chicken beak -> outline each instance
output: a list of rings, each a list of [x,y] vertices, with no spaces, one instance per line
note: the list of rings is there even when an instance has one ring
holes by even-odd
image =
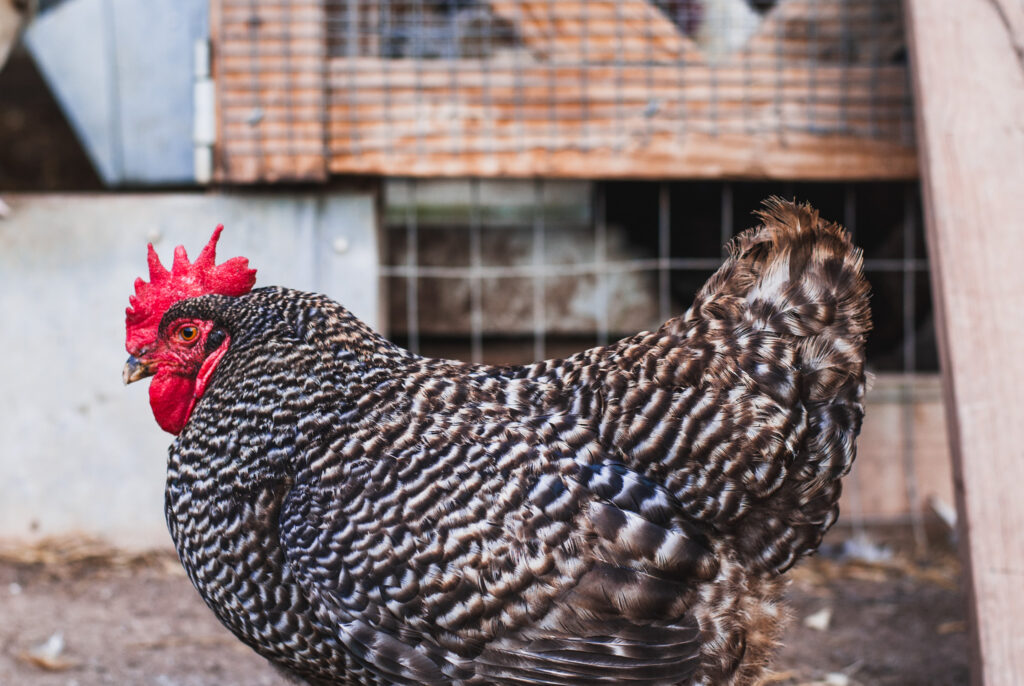
[[[137,359],[134,355],[130,355],[124,367],[122,377],[124,384],[126,385],[153,375],[155,371],[149,361]]]

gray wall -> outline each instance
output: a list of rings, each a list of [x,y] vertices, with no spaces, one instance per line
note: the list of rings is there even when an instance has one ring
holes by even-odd
[[[369,193],[311,194],[137,194],[4,196],[12,215],[0,223],[0,414],[0,537],[31,538],[75,532],[102,537],[129,548],[169,545],[163,521],[162,502],[166,448],[172,438],[157,427],[148,407],[148,381],[124,387],[120,378],[124,360],[124,313],[136,276],[146,276],[146,242],[151,240],[168,266],[175,244],[185,244],[193,260],[218,222],[226,225],[218,251],[220,260],[244,254],[258,271],[257,286],[277,284],[327,293],[375,327],[378,320],[378,252],[374,195]]]

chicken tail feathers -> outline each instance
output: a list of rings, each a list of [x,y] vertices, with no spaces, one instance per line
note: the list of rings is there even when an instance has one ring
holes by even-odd
[[[814,208],[773,197],[766,200],[759,214],[764,223],[737,236],[729,245],[730,257],[699,291],[687,319],[723,322],[740,337],[745,331],[770,333],[796,346],[799,364],[810,402],[828,400],[845,381],[863,378],[864,346],[871,327],[869,300],[870,287],[864,276],[862,252],[851,243],[849,235],[840,225],[823,220]],[[711,369],[707,372],[727,374],[735,369]]]
[[[852,245],[849,235],[840,225],[822,220],[817,211],[808,205],[799,205],[772,196],[758,214],[764,220],[763,225],[737,237],[731,247],[735,258],[741,262],[762,251],[767,251],[766,259],[759,264],[754,258],[752,267],[760,267],[760,277],[747,295],[753,314],[766,316],[766,325],[799,338],[820,335],[843,342],[847,358],[856,366],[862,366],[864,341],[871,327],[869,303],[870,286],[864,276],[862,251]]]
[[[697,304],[706,303],[705,307],[721,307],[723,303],[738,299],[734,304],[746,310],[753,326],[800,338],[818,336],[840,339],[849,346],[849,357],[862,361],[864,340],[871,327],[868,299],[870,288],[863,274],[862,252],[851,243],[848,233],[840,225],[822,220],[815,208],[771,197],[757,214],[763,221],[762,225],[739,234],[729,245],[730,259],[705,285],[697,296]]]
[[[729,247],[730,257],[697,294],[693,307],[667,329],[686,338],[691,353],[689,363],[675,367],[676,381],[701,388],[728,389],[730,438],[717,448],[730,462],[748,466],[742,477],[726,477],[727,485],[707,486],[717,471],[715,453],[690,452],[707,473],[705,480],[686,480],[697,492],[676,494],[685,502],[722,502],[722,494],[743,494],[739,516],[704,506],[716,527],[736,530],[737,547],[761,567],[781,572],[814,548],[837,517],[841,478],[850,470],[863,414],[865,342],[870,328],[869,285],[863,274],[863,256],[840,226],[823,220],[812,207],[771,197],[759,214],[762,224],[736,237]]]

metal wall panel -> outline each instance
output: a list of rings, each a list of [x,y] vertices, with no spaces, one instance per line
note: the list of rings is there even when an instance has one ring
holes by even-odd
[[[208,0],[67,0],[37,18],[26,33],[27,45],[64,112],[106,185],[179,185],[194,183],[193,140],[193,44],[208,34]]]

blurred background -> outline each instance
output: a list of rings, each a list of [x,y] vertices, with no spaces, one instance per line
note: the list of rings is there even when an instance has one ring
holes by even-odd
[[[724,243],[757,221],[752,214],[770,194],[806,201],[849,229],[865,254],[876,327],[868,345],[873,381],[856,466],[845,484],[841,519],[818,557],[794,572],[794,622],[774,682],[784,684],[966,684],[966,623],[952,538],[956,518],[922,216],[903,10],[897,0],[80,0],[0,0],[0,98],[0,377],[0,423],[6,446],[0,453],[0,610],[10,621],[0,631],[0,683],[81,684],[277,684],[276,677],[214,624],[178,569],[162,520],[163,456],[169,438],[154,424],[143,387],[122,388],[123,311],[150,241],[166,260],[179,242],[196,252],[218,222],[226,225],[220,254],[249,256],[261,283],[326,292],[397,342],[425,355],[500,364],[558,357],[649,328],[686,309],[695,291],[722,261]]]

